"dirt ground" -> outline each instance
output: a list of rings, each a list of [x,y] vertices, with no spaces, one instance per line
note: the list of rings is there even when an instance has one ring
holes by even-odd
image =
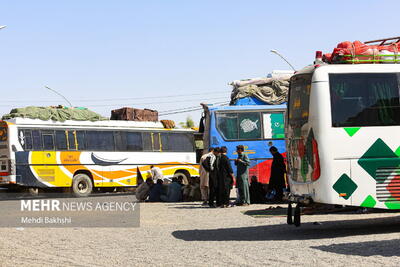
[[[165,266],[226,266],[230,265],[251,266],[269,265],[290,266],[312,266],[375,265],[398,266],[400,259],[400,214],[392,213],[308,215],[302,217],[302,226],[298,228],[286,224],[286,217],[256,218],[243,214],[245,210],[251,211],[265,209],[268,205],[255,205],[222,209],[202,208],[199,202],[194,203],[141,203],[141,227],[135,228],[0,228],[0,266],[144,266],[148,265]]]

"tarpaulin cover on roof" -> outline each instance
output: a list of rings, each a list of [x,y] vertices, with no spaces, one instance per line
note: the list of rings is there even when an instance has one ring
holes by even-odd
[[[95,112],[91,111],[86,108],[70,108],[61,106],[57,107],[45,107],[28,106],[28,107],[12,109],[10,113],[3,115],[2,119],[4,120],[14,118],[25,118],[47,120],[59,121],[63,122],[67,120],[88,121],[93,121],[108,120],[108,118],[103,117]]]
[[[235,105],[238,100],[243,98],[250,97],[254,97],[260,100],[266,104],[276,105],[281,104],[287,101],[288,90],[289,86],[289,80],[292,75],[287,75],[277,78],[259,78],[243,80],[238,80],[230,83],[234,88],[231,94],[231,100],[230,105]]]

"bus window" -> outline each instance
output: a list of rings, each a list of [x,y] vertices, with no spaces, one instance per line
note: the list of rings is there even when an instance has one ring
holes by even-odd
[[[264,135],[264,139],[281,139],[285,138],[284,127],[284,114],[282,113],[270,113],[268,114],[263,114]]]
[[[66,131],[62,130],[57,130],[59,131],[55,131],[56,143],[56,149],[59,150],[67,150],[67,146]]]
[[[43,150],[54,150],[54,132],[52,131],[42,131],[43,145]]]
[[[142,134],[139,132],[127,132],[126,134],[127,150],[130,151],[143,151],[143,147]]]
[[[143,142],[143,150],[146,151],[150,151],[154,150],[152,148],[152,140],[151,133],[147,132],[145,132],[142,134]]]
[[[33,149],[34,150],[42,150],[42,139],[40,133],[40,131],[38,130],[32,130]]]
[[[221,135],[227,140],[234,140],[238,139],[239,135],[238,134],[238,120],[237,113],[216,113],[216,120],[217,128]]]
[[[78,150],[85,150],[86,148],[86,143],[85,132],[83,131],[77,131],[76,133],[78,146]]]
[[[400,109],[399,94],[400,86],[399,84],[400,74],[392,73],[348,73],[344,74],[330,74],[329,79],[331,99],[332,121],[332,126],[335,127],[387,126],[392,125],[400,125]]]
[[[88,150],[99,151],[113,151],[115,150],[114,145],[114,139],[113,132],[109,131],[87,131],[86,134],[87,148]]]
[[[312,74],[303,74],[301,75],[297,75],[292,77],[290,84],[289,94],[289,103],[288,107],[289,123],[292,128],[300,128],[308,122],[309,112],[309,105],[312,76]]]
[[[170,134],[166,133],[161,133],[161,137],[162,151],[170,151],[170,147],[168,139],[169,139],[168,136]]]
[[[160,151],[160,138],[159,133],[152,133],[153,149],[153,151]]]
[[[194,150],[194,139],[193,135],[189,134],[179,133],[169,133],[168,136],[169,151],[178,152],[193,152]]]
[[[33,149],[32,138],[32,134],[31,130],[20,130],[19,133],[19,139],[22,146],[25,151],[31,150]]]
[[[256,139],[261,139],[261,124],[260,113],[258,112],[244,112],[238,114],[239,135],[239,139],[241,140]]]
[[[68,149],[71,150],[75,150],[77,149],[76,142],[76,132],[74,131],[68,131]]]

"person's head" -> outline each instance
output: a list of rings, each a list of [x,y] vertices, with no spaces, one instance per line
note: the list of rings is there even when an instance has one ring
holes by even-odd
[[[239,145],[236,147],[236,151],[239,155],[243,153],[244,151],[244,146],[243,145]]]
[[[152,165],[151,164],[150,169],[154,168],[154,165]]]
[[[211,152],[215,151],[214,150],[214,147],[209,147],[208,151]]]
[[[271,153],[271,154],[275,155],[274,154],[278,153],[278,149],[274,146],[271,146],[269,150]]]
[[[163,184],[163,180],[161,179],[157,179],[157,184]]]
[[[177,177],[173,177],[172,180],[172,182],[178,182],[178,178]]]
[[[222,146],[220,149],[220,153],[222,154],[226,154],[227,152],[227,147],[226,146]]]
[[[147,177],[146,182],[148,185],[153,185],[154,183],[153,179],[152,178],[148,178]]]
[[[252,176],[251,179],[251,183],[255,183],[259,181],[258,180],[257,176]]]
[[[217,156],[220,152],[220,148],[219,147],[215,147],[213,151],[213,154]]]
[[[177,178],[177,182],[180,184],[183,184],[183,180],[182,176],[180,176]]]

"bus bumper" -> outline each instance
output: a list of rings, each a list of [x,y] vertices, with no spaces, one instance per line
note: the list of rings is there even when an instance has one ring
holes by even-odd
[[[16,175],[11,175],[7,176],[0,176],[0,186],[3,186],[16,184]]]

